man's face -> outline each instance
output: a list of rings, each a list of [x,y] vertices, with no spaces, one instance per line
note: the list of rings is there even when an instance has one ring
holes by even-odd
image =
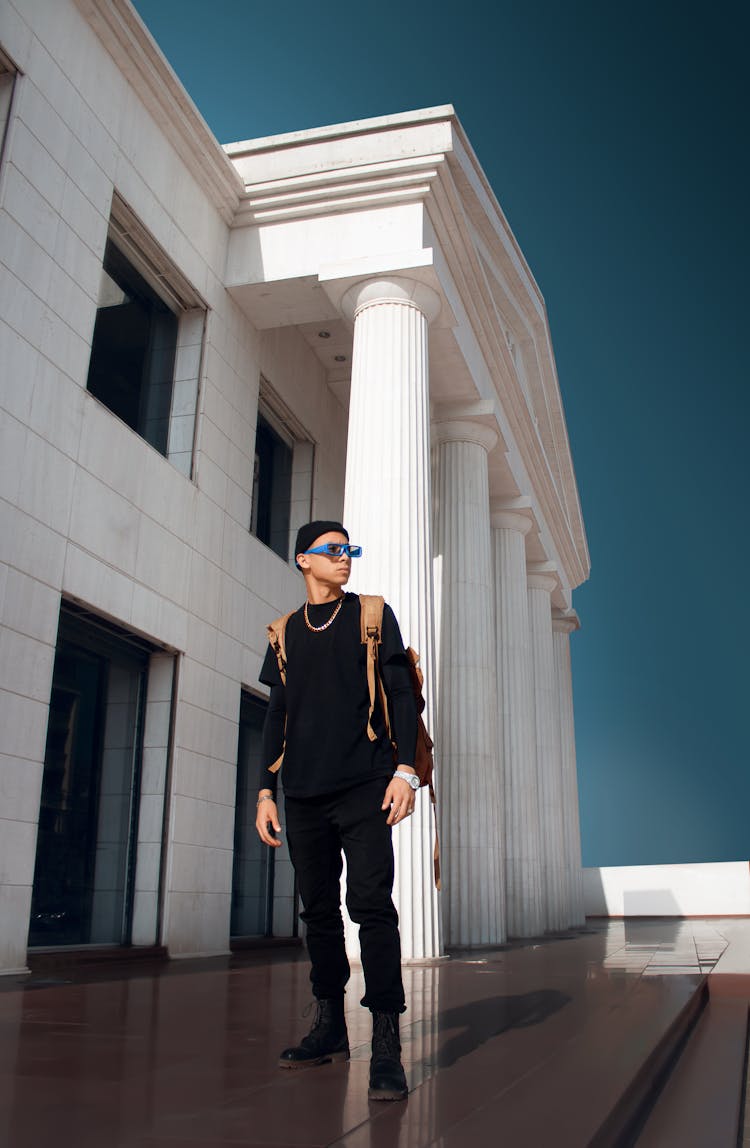
[[[325,554],[315,554],[305,553],[296,556],[297,561],[304,574],[309,574],[318,582],[328,586],[342,587],[348,582],[351,570],[351,558],[345,554],[336,557]],[[338,531],[331,531],[323,534],[314,540],[309,549],[317,548],[331,542],[346,544],[348,540],[344,534]]]

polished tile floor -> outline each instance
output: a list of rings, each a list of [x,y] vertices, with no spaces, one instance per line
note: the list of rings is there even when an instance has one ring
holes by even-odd
[[[35,1148],[60,1143],[81,1148],[222,1148],[227,1145],[284,1148],[342,1145],[348,1148],[453,1148],[502,1144],[517,1148],[577,1148],[587,1142],[637,1064],[725,952],[728,940],[721,921],[589,922],[587,929],[489,950],[453,953],[449,960],[404,968],[409,1009],[402,1019],[403,1052],[411,1090],[407,1103],[368,1104],[369,1015],[357,1004],[363,989],[361,973],[354,972],[346,998],[352,1061],[301,1072],[281,1072],[276,1066],[278,1051],[306,1032],[309,1022],[302,1015],[310,999],[305,957],[298,949],[258,950],[210,961],[91,966],[49,963],[30,977],[0,979],[0,1144],[5,1148]]]

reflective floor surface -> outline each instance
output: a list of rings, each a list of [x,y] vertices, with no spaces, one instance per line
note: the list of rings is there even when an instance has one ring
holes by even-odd
[[[310,1021],[302,1016],[310,998],[306,959],[300,949],[258,950],[223,959],[98,967],[63,965],[0,981],[0,1144],[9,1148],[36,1148],[60,1143],[84,1148],[221,1148],[225,1145],[284,1148],[341,1145],[351,1148],[453,1148],[501,1144],[514,1148],[585,1145],[635,1065],[726,951],[728,921],[590,922],[585,929],[490,950],[460,952],[432,965],[404,967],[408,1009],[402,1020],[402,1042],[411,1095],[406,1103],[368,1103],[369,1015],[358,1003],[363,991],[361,972],[354,972],[346,997],[352,1061],[293,1073],[277,1069],[278,1052],[306,1033]]]

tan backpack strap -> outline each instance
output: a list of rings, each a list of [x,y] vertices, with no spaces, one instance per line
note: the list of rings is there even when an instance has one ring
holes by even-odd
[[[432,779],[429,780],[428,785],[430,801],[433,808],[433,815],[435,820],[434,831],[434,841],[433,862],[435,887],[439,892],[441,889],[441,878],[440,855],[439,839],[437,823],[436,800]]]
[[[286,670],[285,633],[287,623],[294,610],[268,624],[266,628],[269,642],[275,653],[282,683],[286,686]],[[285,737],[281,755],[273,764],[268,767],[268,771],[274,773],[278,772],[283,762],[285,747]]]
[[[385,602],[384,597],[379,595],[371,595],[359,594],[361,639],[363,645],[367,642],[369,630],[375,630],[377,634],[377,640],[379,644],[381,640],[382,621]]]
[[[275,653],[282,683],[286,686],[286,671],[285,634],[287,622],[294,612],[294,610],[276,619],[267,625],[266,630],[269,642]]]
[[[372,725],[372,718],[374,710],[376,693],[376,681],[382,691],[377,668],[378,646],[382,639],[382,621],[384,606],[384,597],[375,595],[360,595],[360,618],[361,640],[367,647],[367,674],[369,697],[369,707],[367,727],[367,735],[370,741],[378,740]],[[388,724],[387,707],[384,707],[385,720]]]
[[[376,678],[383,717],[389,739],[393,745],[393,737],[388,705],[388,701],[379,667],[376,667]]]

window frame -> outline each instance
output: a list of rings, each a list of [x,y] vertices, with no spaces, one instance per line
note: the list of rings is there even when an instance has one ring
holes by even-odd
[[[249,530],[262,544],[267,546],[284,561],[290,564],[294,564],[293,545],[299,527],[311,519],[312,515],[316,461],[316,443],[269,383],[265,377],[261,375],[257,413],[258,420],[262,419],[271,431],[291,452],[291,467],[286,556],[279,555],[276,549],[257,534],[256,509],[256,475],[254,470],[251,497],[251,506]],[[258,425],[256,421],[256,446],[257,442]]]
[[[147,442],[189,479],[194,480],[196,436],[200,398],[208,307],[202,297],[179,270],[166,252],[149,233],[116,189],[112,198],[107,244],[102,256],[102,273],[106,272],[108,253],[113,249],[154,298],[156,306],[164,308],[175,316],[176,323],[167,418],[166,442],[159,446],[146,436],[140,417],[136,426],[126,419],[122,419],[142,440]],[[91,364],[90,358],[86,389],[116,417],[120,417],[107,401],[90,390]],[[138,402],[143,406],[146,393],[143,389]],[[92,337],[92,359],[96,349]],[[97,306],[97,319],[102,308]]]
[[[9,149],[9,143],[19,84],[17,84],[22,73],[0,46],[0,198],[3,190],[3,177],[6,155]]]

